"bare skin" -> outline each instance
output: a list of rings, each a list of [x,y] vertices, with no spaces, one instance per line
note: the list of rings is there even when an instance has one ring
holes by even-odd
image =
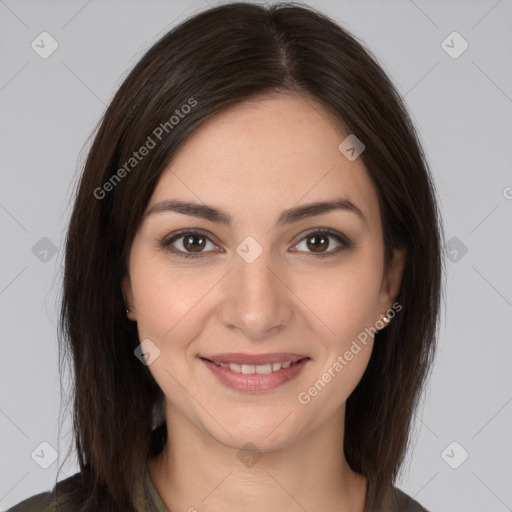
[[[232,226],[173,211],[155,212],[144,219],[133,242],[129,259],[129,272],[122,284],[130,319],[137,322],[140,340],[148,339],[161,353],[148,367],[166,396],[166,417],[169,439],[161,455],[149,461],[150,476],[170,511],[286,511],[363,512],[368,480],[350,468],[343,453],[345,403],[366,370],[373,345],[372,336],[339,372],[333,372],[333,363],[350,349],[359,334],[376,323],[392,306],[399,289],[405,255],[396,251],[390,267],[385,270],[383,237],[377,192],[360,158],[350,162],[337,148],[348,134],[313,99],[292,95],[275,95],[239,104],[204,124],[190,137],[162,175],[148,205],[148,212],[157,202],[172,199],[210,205],[227,212],[232,218]],[[248,392],[233,389],[220,382],[199,357],[230,352],[253,354],[289,352],[311,357],[302,370],[292,379],[271,390]],[[334,199],[348,200],[362,212],[362,216],[348,209],[336,209],[317,215],[310,214],[289,224],[274,225],[283,210]],[[256,241],[263,252],[250,264],[236,250],[248,236]],[[164,249],[158,241],[182,229],[200,230],[205,236],[194,239],[184,233]],[[305,403],[299,400],[327,372],[332,376],[328,383]],[[347,238],[353,245],[346,246],[330,234],[318,235],[316,229],[331,229]],[[249,443],[257,455],[249,462],[240,456]],[[186,259],[175,253],[193,255]]]

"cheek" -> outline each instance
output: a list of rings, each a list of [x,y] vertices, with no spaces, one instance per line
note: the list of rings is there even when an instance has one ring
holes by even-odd
[[[142,253],[134,257],[131,264],[132,286],[137,314],[137,321],[140,339],[148,338],[154,341],[161,350],[169,350],[177,349],[188,340],[194,339],[194,334],[200,332],[201,324],[198,319],[203,313],[205,299],[220,277],[216,277],[218,273],[192,268],[175,268],[160,255]]]
[[[371,328],[375,325],[375,316],[379,287],[375,282],[374,275],[369,271],[363,275],[356,273],[343,273],[325,280],[324,293],[319,291],[310,299],[309,306],[317,313],[325,327],[320,327],[320,322],[315,322],[317,326],[312,334],[315,339],[318,366],[315,370],[313,377],[301,389],[297,397],[299,402],[303,407],[302,412],[305,416],[313,414],[320,420],[327,418],[337,410],[353,392],[365,372],[372,353],[373,345],[373,333]]]
[[[316,272],[314,277],[309,280],[301,276],[301,281],[296,282],[296,289],[300,289],[299,296],[307,298],[303,302],[314,312],[325,326],[323,330],[325,334],[324,339],[331,347],[341,349],[364,329],[373,326],[378,316],[378,303],[381,282],[380,277],[380,268],[373,262],[365,261],[361,258],[344,267],[327,272]]]
[[[365,371],[372,352],[374,328],[378,315],[378,303],[381,280],[381,268],[373,258],[358,257],[339,270],[323,274],[317,273],[314,280],[315,286],[306,287],[302,284],[302,296],[308,296],[307,304],[318,316],[322,322],[316,322],[316,336],[322,370],[317,374],[321,381],[311,392],[317,394],[324,384],[329,388],[318,401],[329,410],[333,410],[348,397],[356,386]],[[306,295],[307,288],[311,291]]]

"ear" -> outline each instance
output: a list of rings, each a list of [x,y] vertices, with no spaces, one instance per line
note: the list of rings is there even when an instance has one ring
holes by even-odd
[[[383,315],[391,308],[400,289],[406,256],[406,250],[402,248],[393,250],[392,258],[389,266],[385,271],[381,285],[381,288],[379,296],[379,302],[377,314],[379,318]]]
[[[127,273],[122,279],[121,284],[122,291],[125,302],[126,307],[129,311],[126,316],[131,320],[136,322],[136,312],[133,297],[133,293],[130,278]]]

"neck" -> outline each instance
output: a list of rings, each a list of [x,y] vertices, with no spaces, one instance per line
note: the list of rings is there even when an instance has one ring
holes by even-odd
[[[206,512],[218,512],[228,510],[250,510],[254,512],[321,510],[325,512],[363,512],[367,487],[366,478],[351,469],[344,456],[343,443],[344,410],[339,411],[323,424],[321,430],[307,433],[292,443],[274,450],[260,452],[229,447],[220,443],[206,432],[182,416],[178,410],[168,408],[167,415],[168,440],[162,452],[147,463],[153,483],[170,511],[195,509]]]

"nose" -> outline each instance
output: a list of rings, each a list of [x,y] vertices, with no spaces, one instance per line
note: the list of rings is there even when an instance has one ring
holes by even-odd
[[[286,286],[286,280],[282,267],[273,262],[269,251],[264,250],[256,260],[249,263],[236,254],[233,262],[234,268],[229,272],[224,281],[223,299],[219,311],[221,321],[228,329],[240,331],[245,338],[256,341],[264,339],[281,331],[290,323],[294,310],[292,302],[293,293]]]

